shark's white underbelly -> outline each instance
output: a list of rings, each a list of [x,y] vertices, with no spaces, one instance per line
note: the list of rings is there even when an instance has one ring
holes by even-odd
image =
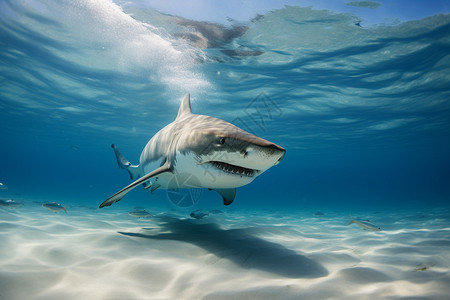
[[[191,188],[208,188],[217,189],[236,188],[247,184],[253,181],[256,176],[248,177],[250,176],[232,174],[224,172],[208,163],[202,163],[195,159],[191,153],[187,153],[185,154],[177,152],[174,164],[173,173],[168,172],[160,174],[156,177],[151,179],[152,184],[157,184],[159,188],[166,189]],[[144,165],[144,171],[146,174],[154,170],[160,166],[160,161],[154,161]]]

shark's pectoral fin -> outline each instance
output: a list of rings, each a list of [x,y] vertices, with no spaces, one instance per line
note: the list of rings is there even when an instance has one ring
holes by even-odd
[[[122,189],[106,200],[99,206],[101,208],[107,206],[109,206],[116,202],[120,201],[127,193],[137,186],[155,176],[165,172],[172,172],[172,169],[169,163],[166,163],[166,164],[143,176],[129,185]]]
[[[229,205],[234,201],[236,193],[236,189],[235,188],[232,188],[228,189],[213,189],[216,191],[222,196],[224,205]]]

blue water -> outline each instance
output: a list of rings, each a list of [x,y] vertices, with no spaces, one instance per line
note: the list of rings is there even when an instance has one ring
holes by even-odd
[[[138,5],[119,6],[110,2],[0,1],[0,179],[9,189],[0,191],[0,197],[11,197],[25,202],[56,201],[69,205],[82,204],[96,207],[109,196],[129,183],[128,174],[118,168],[110,144],[115,143],[132,163],[137,163],[143,148],[152,135],[175,118],[179,103],[185,93],[191,93],[193,112],[221,118],[287,149],[285,159],[249,185],[238,189],[233,208],[293,209],[331,209],[354,210],[441,207],[450,205],[450,14],[442,14],[398,24],[363,26],[356,15],[299,7],[287,7],[272,11],[244,23],[231,22],[225,25],[206,24],[169,16]],[[134,190],[115,206],[169,206],[165,190],[151,193],[139,188]],[[213,192],[203,191],[196,209],[205,206],[222,207],[220,196]]]

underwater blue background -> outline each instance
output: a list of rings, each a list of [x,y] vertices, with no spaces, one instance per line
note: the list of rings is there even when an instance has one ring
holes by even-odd
[[[8,186],[0,195],[26,201],[57,201],[66,204],[96,206],[130,182],[126,173],[118,168],[110,144],[114,142],[132,163],[137,163],[143,147],[156,132],[174,119],[180,102],[185,93],[191,94],[193,112],[221,118],[285,148],[287,153],[283,161],[247,186],[238,189],[233,207],[275,209],[328,209],[351,210],[446,207],[450,202],[450,18],[448,6],[439,14],[408,21],[366,26],[357,14],[297,6],[281,7],[243,22],[234,20],[222,25],[191,21],[161,13],[139,2],[75,1],[2,1],[0,5],[0,181]],[[165,190],[151,193],[139,188],[127,195],[118,205],[169,206]],[[199,206],[222,207],[220,195],[204,190]],[[365,14],[371,7],[361,7]]]

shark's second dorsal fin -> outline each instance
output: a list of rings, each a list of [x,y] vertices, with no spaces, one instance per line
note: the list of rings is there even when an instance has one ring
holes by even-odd
[[[177,116],[177,119],[187,114],[192,114],[190,103],[190,95],[189,93],[185,95],[180,105]]]

